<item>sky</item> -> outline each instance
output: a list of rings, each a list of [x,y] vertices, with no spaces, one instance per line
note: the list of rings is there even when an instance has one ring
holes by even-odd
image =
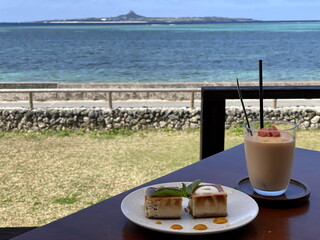
[[[320,20],[320,0],[0,0],[0,22],[20,22],[44,20],[64,19],[98,17],[113,17],[127,13],[131,10],[142,16],[151,17],[199,17],[210,16],[240,18],[250,18],[258,20]]]

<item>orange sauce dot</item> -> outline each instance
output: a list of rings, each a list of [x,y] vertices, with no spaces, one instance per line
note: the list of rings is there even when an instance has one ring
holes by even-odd
[[[156,221],[155,224],[162,224],[162,222],[160,221]]]
[[[228,220],[226,218],[222,217],[217,217],[219,218],[215,218],[213,221],[214,223],[219,224],[223,224],[228,222]]]
[[[170,228],[176,230],[180,230],[184,228],[182,226],[178,224],[175,224],[170,227]]]
[[[203,224],[202,224],[198,224],[194,226],[193,229],[198,230],[205,230],[209,228],[205,225]]]

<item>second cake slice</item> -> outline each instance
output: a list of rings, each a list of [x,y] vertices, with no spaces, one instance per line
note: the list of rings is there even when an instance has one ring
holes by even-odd
[[[221,185],[217,184],[211,184],[209,185],[202,185],[197,187],[193,192],[189,201],[188,206],[190,213],[194,218],[215,217],[223,217],[227,216],[227,193],[223,189]]]

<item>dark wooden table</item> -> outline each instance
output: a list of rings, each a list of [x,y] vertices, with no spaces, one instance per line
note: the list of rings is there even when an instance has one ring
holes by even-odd
[[[273,209],[260,207],[259,213],[255,220],[243,227],[232,231],[213,235],[195,236],[172,235],[151,231],[138,226],[125,218],[120,209],[120,203],[125,196],[137,188],[128,191],[78,212],[14,238],[16,240],[58,240],[79,240],[126,239],[124,240],[165,239],[255,239],[263,240],[264,239],[306,239],[311,240],[320,238],[319,215],[320,217],[320,191],[319,186],[320,152],[302,149],[297,149],[296,153],[293,178],[308,184],[311,189],[311,195],[309,201],[298,207],[286,209]],[[207,182],[219,183],[233,188],[239,180],[247,176],[244,155],[243,145],[238,146],[202,160],[196,163],[164,176],[139,187],[153,184],[166,182],[187,181],[192,181],[199,178]]]

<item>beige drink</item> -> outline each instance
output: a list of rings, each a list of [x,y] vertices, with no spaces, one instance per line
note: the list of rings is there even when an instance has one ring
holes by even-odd
[[[263,195],[274,196],[280,195],[286,191],[291,177],[294,156],[295,144],[295,132],[296,126],[290,124],[291,129],[287,130],[271,130],[265,129],[265,131],[252,129],[252,135],[248,132],[245,133],[244,140],[247,168],[251,184],[254,190],[258,193]]]

